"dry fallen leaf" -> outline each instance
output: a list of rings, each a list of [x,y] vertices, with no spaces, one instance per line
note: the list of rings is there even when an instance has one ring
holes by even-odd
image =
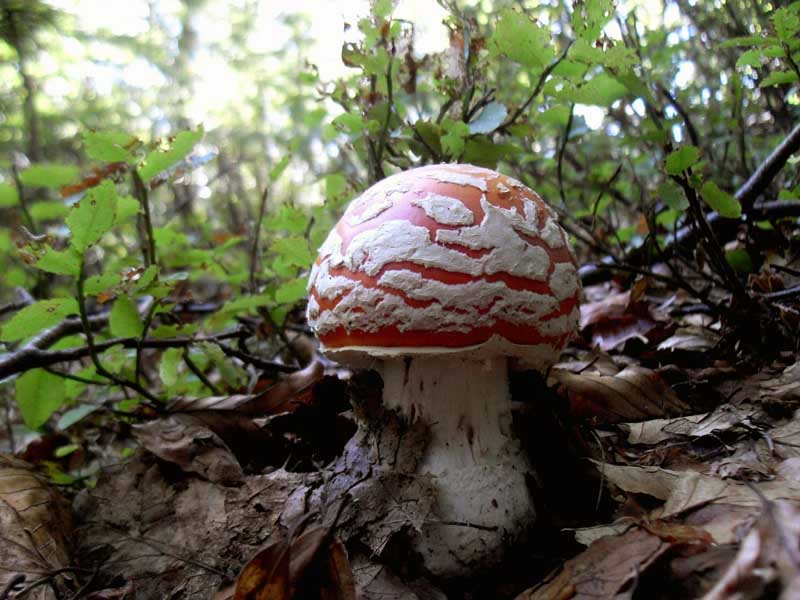
[[[720,340],[720,335],[705,327],[695,326],[690,326],[677,329],[671,336],[660,343],[656,349],[666,351],[703,352],[716,347]]]
[[[72,536],[72,526],[70,514],[64,501],[28,463],[0,454],[0,566],[0,590],[15,590],[12,581],[18,581],[21,588],[47,574],[70,566],[69,540]],[[46,584],[33,588],[25,597],[37,600],[48,600],[64,597],[69,588],[69,571],[53,577]]]
[[[753,407],[735,407],[728,404],[721,404],[713,412],[696,415],[689,415],[672,419],[657,419],[636,423],[624,423],[619,426],[628,432],[628,442],[632,444],[641,444],[652,445],[671,438],[698,438],[709,435],[716,435],[740,425],[750,429],[755,427],[751,420],[758,411]]]
[[[187,472],[194,472],[213,482],[231,484],[241,481],[243,474],[242,468],[233,453],[223,440],[194,415],[178,413],[132,427],[134,435],[143,447],[163,460],[176,464]]]
[[[659,319],[655,317],[649,304],[640,300],[639,295],[630,290],[609,295],[600,300],[583,304],[580,309],[581,313],[580,327],[584,334],[590,336],[592,343],[607,351],[621,347],[624,343],[631,339],[640,339],[648,342],[646,335],[659,326]]]
[[[734,560],[713,588],[704,596],[702,600],[754,600],[768,596],[775,597],[774,587],[767,592],[768,586],[779,580],[783,592],[780,596],[780,600],[795,600],[800,592],[800,512],[796,506],[784,501],[765,501],[762,512],[753,527],[742,542],[739,551]]]
[[[786,402],[800,400],[800,361],[788,367],[777,378],[761,383],[765,398],[769,398],[773,401],[782,401]]]
[[[318,526],[305,532],[288,543],[281,541],[271,543],[248,562],[239,575],[233,600],[355,600],[356,596],[353,576],[344,546],[331,532],[331,528]]]
[[[560,572],[551,580],[538,587],[529,589],[517,596],[515,600],[589,600],[612,599],[624,592],[629,592],[624,597],[629,598],[641,574],[674,545],[643,529],[636,528],[618,536],[606,536],[595,541],[583,552],[576,557],[566,562]]]
[[[298,401],[298,396],[323,377],[324,368],[320,360],[314,359],[303,369],[284,375],[257,393],[199,398],[176,398],[168,406],[168,410],[172,412],[216,411],[229,411],[252,416],[264,416],[293,410],[304,402]]]
[[[625,368],[614,376],[600,375],[589,373],[574,373],[559,369],[552,369],[548,383],[558,383],[568,396],[572,411],[576,416],[596,419],[608,423],[649,419],[688,411],[688,407],[671,389],[656,372],[644,368],[631,366]]]
[[[747,485],[733,480],[726,480],[692,471],[677,471],[653,467],[621,466],[598,463],[605,480],[630,493],[646,494],[666,502],[663,506],[654,510],[651,517],[664,519],[687,514],[687,523],[699,526],[709,532],[717,543],[726,543],[736,541],[736,528],[757,513],[762,501],[758,493],[771,500],[782,499],[797,502],[800,497],[800,483],[778,479],[753,484],[757,492]]]

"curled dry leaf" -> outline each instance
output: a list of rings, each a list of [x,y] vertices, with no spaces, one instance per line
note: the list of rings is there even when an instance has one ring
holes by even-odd
[[[529,589],[517,596],[516,600],[596,600],[602,598],[612,599],[624,592],[629,592],[624,597],[629,598],[640,576],[675,544],[664,540],[658,536],[643,529],[636,528],[618,536],[606,536],[595,541],[583,552],[576,557],[566,562],[561,570],[553,579],[536,588]]]
[[[173,412],[216,411],[228,411],[255,416],[262,416],[295,410],[303,402],[297,397],[323,377],[324,369],[321,361],[315,357],[305,368],[283,376],[272,382],[265,382],[262,389],[257,393],[245,395],[221,396],[202,398],[177,398],[169,404],[168,409]]]
[[[762,503],[762,497],[771,500],[782,499],[796,503],[800,497],[800,483],[778,479],[762,482],[749,486],[733,480],[726,480],[692,471],[677,471],[653,467],[620,466],[598,463],[598,468],[602,471],[604,479],[628,493],[646,494],[665,502],[663,506],[653,510],[652,517],[664,519],[684,515],[687,523],[703,527],[718,544],[736,541],[736,529],[757,513]]]
[[[402,579],[392,571],[387,565],[372,561],[367,556],[357,555],[352,560],[353,569],[359,600],[447,600],[447,596],[430,582],[424,579],[412,579],[406,574]]]
[[[704,596],[702,600],[755,600],[766,596],[768,586],[774,582],[778,581],[782,590],[780,600],[792,600],[797,598],[800,591],[800,512],[796,506],[784,501],[766,501],[758,520],[742,542],[738,554],[714,587]],[[774,587],[768,595],[774,598]]]
[[[789,421],[779,426],[774,428],[768,432],[766,439],[759,441],[759,446],[765,446],[771,452],[782,459],[786,459],[800,457],[800,411],[797,411]]]
[[[72,534],[71,516],[64,501],[28,463],[0,454],[0,566],[0,590],[10,589],[11,580],[20,580],[20,575],[24,577],[22,585],[47,574],[70,566],[69,540]],[[47,584],[35,588],[25,597],[37,600],[49,600],[65,596],[71,584],[66,573],[51,578]]]
[[[656,444],[667,439],[676,438],[698,438],[710,435],[716,435],[741,425],[748,428],[753,428],[752,418],[758,413],[756,407],[737,407],[727,404],[721,404],[713,412],[687,416],[671,419],[657,419],[636,423],[624,423],[619,426],[628,432],[628,442],[632,444]]]
[[[800,360],[794,364],[788,367],[776,378],[762,383],[762,387],[765,398],[769,398],[773,401],[783,401],[788,402],[800,399]]]
[[[686,412],[689,408],[672,390],[663,380],[657,372],[639,367],[629,366],[613,376],[584,373],[574,373],[559,369],[553,369],[550,374],[549,384],[557,383],[568,397],[573,413],[580,417],[591,418],[610,423],[648,419]]]
[[[673,334],[658,345],[657,349],[663,351],[703,352],[716,347],[720,340],[720,335],[707,328],[698,326],[689,326],[677,329]]]
[[[580,327],[586,337],[590,338],[592,343],[607,351],[622,347],[628,340],[637,338],[648,342],[648,335],[659,326],[661,319],[654,315],[649,305],[641,300],[641,293],[635,289],[609,295],[597,301],[585,303],[580,307],[581,315]]]
[[[173,414],[160,419],[133,426],[133,434],[143,447],[163,460],[176,464],[185,471],[196,473],[213,482],[225,484],[233,484],[242,480],[243,472],[239,462],[225,442],[196,416],[189,414]]]
[[[273,542],[255,555],[245,566],[239,575],[233,600],[288,600],[292,599],[355,600],[355,584],[345,549],[341,541],[331,535],[331,530],[326,527],[315,527],[295,538],[291,543]]]

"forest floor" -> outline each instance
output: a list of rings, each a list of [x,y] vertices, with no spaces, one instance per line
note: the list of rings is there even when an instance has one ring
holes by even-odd
[[[731,346],[724,326],[680,293],[642,279],[628,290],[609,282],[585,288],[580,337],[545,376],[521,370],[512,376],[514,425],[534,467],[538,518],[523,542],[509,551],[500,565],[459,580],[434,581],[409,551],[406,536],[428,516],[436,499],[427,485],[409,479],[425,441],[425,428],[376,411],[381,392],[381,379],[371,372],[352,373],[311,352],[307,368],[262,382],[262,393],[185,402],[176,399],[165,414],[139,424],[92,415],[70,428],[70,439],[81,439],[81,450],[60,458],[53,455],[65,434],[43,434],[0,461],[1,598],[321,598],[513,598],[522,599],[681,598],[800,598],[800,415],[800,368],[794,352],[766,348],[761,358]],[[59,472],[74,472],[91,462],[101,468],[96,483],[87,486],[44,478],[29,465],[59,465]],[[366,415],[384,421],[382,437],[355,423]],[[392,469],[382,469],[381,454],[394,456]],[[303,334],[296,341],[308,350],[314,342]],[[124,457],[133,437],[140,449]]]

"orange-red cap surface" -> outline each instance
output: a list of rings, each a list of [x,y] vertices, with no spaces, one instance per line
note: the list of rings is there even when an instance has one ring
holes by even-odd
[[[574,256],[555,214],[534,191],[515,180],[490,170],[469,165],[443,164],[417,168],[388,177],[354,199],[321,248],[309,280],[308,322],[318,335],[327,353],[352,361],[364,353],[381,356],[422,354],[436,352],[466,352],[480,357],[498,354],[516,356],[539,369],[551,364],[577,328],[580,287]]]

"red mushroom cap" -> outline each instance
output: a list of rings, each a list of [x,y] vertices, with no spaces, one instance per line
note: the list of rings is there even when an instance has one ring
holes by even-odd
[[[322,342],[325,353],[355,363],[362,356],[394,356],[459,352],[481,357],[499,354],[518,357],[530,366],[543,369],[553,362],[577,329],[580,288],[575,259],[554,211],[532,190],[515,180],[491,170],[463,164],[440,164],[404,171],[375,184],[352,202],[321,248],[310,276],[308,320]]]

